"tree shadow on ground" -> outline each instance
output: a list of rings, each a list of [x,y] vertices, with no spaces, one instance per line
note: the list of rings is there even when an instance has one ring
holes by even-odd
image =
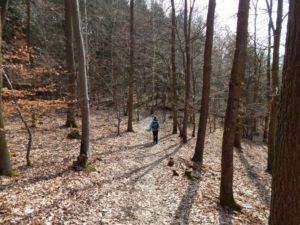
[[[164,141],[165,139],[169,139],[172,135],[173,137],[173,134],[169,134],[164,136],[160,138],[159,137],[159,141]]]
[[[144,155],[133,157],[137,160],[144,159],[144,158],[157,156],[163,154],[161,153],[165,150],[161,150],[161,151],[154,153],[142,154]]]
[[[255,171],[246,158],[243,152],[237,151],[236,151],[239,157],[241,163],[245,168],[247,172],[249,179],[251,179],[255,186],[258,194],[263,202],[261,202],[267,206],[268,206],[270,202],[271,193],[266,188],[267,184],[263,182],[263,181],[259,179],[259,176]]]
[[[0,186],[0,191],[2,191],[6,189],[10,189],[16,187],[24,187],[27,185],[29,185],[30,186],[43,181],[46,181],[57,178],[57,177],[61,177],[62,175],[66,175],[73,171],[74,170],[70,167],[68,167],[63,170],[53,174],[48,174],[35,177],[24,180],[15,180],[8,184]]]
[[[123,132],[119,135],[116,134],[118,133],[109,133],[103,136],[98,137],[94,138],[91,138],[90,141],[91,143],[99,141],[102,141],[108,139],[121,137],[122,134],[126,132]]]
[[[114,154],[117,153],[127,151],[134,149],[139,149],[150,148],[154,146],[152,142],[149,142],[140,144],[128,146],[108,145],[110,146],[120,148],[117,150],[103,152],[98,154],[98,156]],[[168,134],[159,139],[159,141],[161,141],[170,138],[172,135],[173,134]]]
[[[130,150],[131,149],[136,149],[134,148],[140,149],[153,147],[155,145],[151,142],[146,142],[148,143],[134,145],[130,146],[129,146],[126,148]]]
[[[220,206],[218,210],[219,214],[219,225],[231,225],[234,223],[232,222],[234,211],[229,210],[225,209],[224,209],[221,207]]]
[[[164,160],[175,154],[181,149],[182,145],[183,144],[177,145],[179,144],[175,144],[170,146],[166,149],[163,150],[166,151],[176,146],[177,146],[173,151],[163,156],[148,164],[141,167],[135,169],[121,176],[124,177],[131,177],[136,174],[138,174],[138,175],[132,178],[132,183],[134,183],[138,182],[138,181],[152,170]]]
[[[175,217],[173,221],[172,220],[171,225],[187,225],[189,224],[189,220],[192,207],[196,198],[197,197],[200,185],[201,177],[198,178],[193,180],[189,180],[189,184],[184,195],[183,196],[175,213]]]

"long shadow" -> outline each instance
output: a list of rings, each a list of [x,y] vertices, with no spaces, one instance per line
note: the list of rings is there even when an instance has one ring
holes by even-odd
[[[138,149],[147,148],[153,147],[153,143],[151,142],[147,142],[147,143],[135,145],[129,146],[128,145],[127,149],[131,149],[138,148]]]
[[[233,220],[233,214],[234,212],[229,210],[225,210],[220,207],[218,211],[219,213],[219,225],[233,225],[232,218]]]
[[[108,151],[97,154],[99,156],[107,155],[111,155],[117,153],[128,151],[137,148],[135,149],[140,149],[149,148],[153,146],[152,142],[150,142],[148,143],[141,144],[130,146],[125,146],[111,145],[107,145],[109,146],[118,148],[120,149],[116,150]]]
[[[168,139],[172,136],[174,135],[172,134],[168,134],[164,136],[160,138],[159,137],[159,141],[164,141],[162,140]]]
[[[260,196],[260,197],[263,201],[264,204],[268,206],[270,202],[270,197],[271,199],[270,193],[266,188],[266,184],[259,179],[258,180],[259,175],[254,171],[252,166],[251,166],[246,158],[245,159],[244,153],[237,151],[236,151],[239,157],[242,164],[245,168],[247,172],[248,176],[253,182],[257,190],[257,192]]]
[[[44,175],[27,179],[28,180],[22,180],[18,181],[5,185],[1,185],[0,188],[0,192],[6,189],[8,189],[16,187],[23,187],[27,185],[33,185],[42,181],[46,181],[60,177],[65,174],[68,174],[73,171],[71,168],[67,168],[63,170],[54,174],[46,175]]]
[[[149,157],[157,156],[162,154],[163,151],[165,151],[165,150],[161,150],[161,151],[154,153],[144,154],[144,155],[133,157],[138,160],[140,159],[143,159]]]
[[[120,149],[112,151],[109,151],[98,154],[98,156],[108,155],[117,153],[131,150],[132,149],[136,149],[134,148],[140,149],[149,148],[153,147],[153,143],[151,142],[146,142],[148,143],[144,143],[130,146],[117,146],[109,145],[115,147],[119,147]],[[168,134],[159,139],[159,141],[161,141],[167,139],[172,136],[172,134]],[[95,141],[104,139],[108,138],[107,139],[114,137],[115,137],[115,135],[113,136],[109,136],[101,138],[94,139],[93,141]]]
[[[140,174],[132,179],[132,182],[135,183],[140,179],[147,174],[163,161],[165,159],[166,159],[175,154],[181,149],[182,145],[181,143],[178,147],[177,144],[175,144],[170,146],[166,149],[163,150],[166,151],[176,146],[177,146],[173,151],[154,161],[153,162],[143,166],[135,169],[131,171],[124,174],[118,178],[117,179],[121,178],[130,177],[137,173],[141,172]]]
[[[115,133],[109,133],[111,134],[107,134],[106,136],[96,137],[98,138],[93,138],[90,140],[91,142],[102,141],[108,139],[119,137],[121,136],[119,136]]]
[[[193,180],[190,181],[185,193],[181,200],[177,209],[175,213],[175,217],[171,224],[172,225],[187,225],[189,224],[189,220],[192,207],[197,196],[199,190],[201,178]]]

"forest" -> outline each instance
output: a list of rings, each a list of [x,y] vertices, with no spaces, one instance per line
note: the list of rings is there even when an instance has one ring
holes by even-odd
[[[0,0],[0,225],[27,224],[33,225],[64,224],[208,225],[212,224],[229,225],[247,224],[300,225],[300,4],[299,0],[210,0],[204,1],[184,0]]]

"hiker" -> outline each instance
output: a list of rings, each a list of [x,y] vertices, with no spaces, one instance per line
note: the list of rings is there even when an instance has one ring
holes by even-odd
[[[159,133],[160,124],[156,117],[154,117],[149,127],[150,127],[153,134],[153,144],[157,144],[158,142],[158,131]]]

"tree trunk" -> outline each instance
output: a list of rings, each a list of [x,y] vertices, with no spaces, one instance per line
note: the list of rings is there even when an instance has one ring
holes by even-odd
[[[231,74],[228,99],[226,113],[225,117],[223,138],[222,145],[222,164],[220,195],[220,202],[221,206],[231,208],[235,210],[239,210],[240,206],[235,202],[233,195],[233,150],[234,138],[236,130],[237,115],[239,110],[239,103],[241,94],[243,77],[244,77],[245,71],[246,54],[247,46],[248,19],[249,13],[249,0],[240,0],[239,3],[237,26],[236,46]]]
[[[0,175],[5,175],[10,176],[12,172],[10,157],[7,145],[6,138],[6,134],[4,126],[3,111],[2,95],[3,75],[3,71],[2,64],[3,66],[2,55],[2,30],[5,19],[5,9],[7,9],[7,7],[8,1],[2,1],[0,5],[1,7],[1,12],[0,10],[1,15],[0,28],[0,68],[1,66],[0,73]]]
[[[27,122],[25,120],[21,112],[21,110],[18,104],[17,99],[14,95],[13,97],[13,101],[15,105],[17,111],[22,121],[23,122],[28,133],[28,142],[26,156],[27,166],[31,166],[30,155],[30,153],[32,145],[32,133],[29,127]],[[13,87],[11,82],[6,74],[5,73],[3,74],[6,79],[11,90],[13,90]]]
[[[29,64],[31,68],[33,65],[33,61],[31,45],[31,26],[30,22],[31,18],[30,5],[30,0],[25,0],[26,8],[26,12],[27,16],[26,21],[27,25],[26,23],[27,29],[27,45],[29,57]]]
[[[173,99],[172,103],[173,111],[173,129],[172,134],[177,134],[177,92],[176,94],[177,88],[177,84],[176,65],[176,51],[175,47],[176,43],[176,20],[175,7],[174,0],[171,0],[172,8],[172,23],[171,42],[171,55],[172,75],[172,87]]]
[[[0,1],[1,13],[1,22],[2,22],[1,26],[1,30],[3,30],[5,24],[6,16],[8,8],[9,0],[2,0]]]
[[[258,67],[258,63],[257,44],[257,19],[258,15],[257,11],[258,7],[258,0],[254,1],[256,2],[253,2],[254,14],[254,66],[254,84],[252,93],[253,95],[252,102],[249,102],[253,105],[255,105],[257,100],[258,94],[259,77],[260,75]],[[249,119],[250,125],[249,123],[250,127],[251,137],[253,138],[256,132],[257,132],[256,127],[256,111],[255,107],[251,107],[250,120]]]
[[[267,63],[267,69],[266,73],[267,77],[267,83],[266,98],[268,102],[267,103],[267,107],[266,111],[264,128],[263,135],[263,142],[266,143],[267,143],[268,135],[268,130],[270,114],[270,108],[271,108],[270,104],[270,100],[271,86],[270,88],[271,82],[271,39],[272,20],[271,16],[272,14],[273,4],[273,0],[270,0],[270,3],[268,3],[268,0],[266,0],[268,7],[269,18],[268,33],[268,44]]]
[[[242,150],[242,146],[241,142],[242,136],[241,134],[242,130],[241,131],[242,127],[242,120],[241,113],[239,110],[236,123],[236,127],[234,141],[234,148],[235,146],[238,150]],[[241,107],[241,106],[242,105],[238,106]]]
[[[127,131],[129,132],[133,132],[133,125],[132,127],[133,119],[133,93],[134,73],[134,0],[130,0],[130,51],[130,69],[128,79],[128,122]]]
[[[156,96],[156,102],[155,106],[157,106],[157,94],[155,86],[155,79],[156,63],[155,59],[156,53],[156,44],[155,27],[155,21],[154,0],[151,0],[152,16],[151,18],[152,22],[152,49],[153,53],[152,60],[152,87],[151,108],[150,113],[153,114],[154,114],[154,96]]]
[[[75,169],[81,169],[86,167],[88,157],[89,149],[89,134],[90,124],[89,111],[88,88],[87,84],[86,63],[85,50],[83,41],[83,37],[81,29],[81,23],[79,7],[78,0],[76,0],[70,5],[71,9],[73,29],[74,33],[74,39],[76,44],[78,57],[79,73],[80,104],[82,120],[82,134],[80,152],[76,162],[74,164]]]
[[[76,98],[76,85],[75,66],[74,57],[73,36],[72,21],[71,10],[70,12],[71,7],[70,4],[72,4],[70,0],[65,0],[65,33],[66,55],[66,70],[68,74],[68,92],[67,99],[68,103],[67,104],[67,112],[66,127],[77,127],[75,116]]]
[[[185,92],[184,111],[183,122],[182,135],[182,139],[183,143],[187,143],[187,128],[189,112],[188,108],[189,108],[190,88],[191,65],[190,48],[190,36],[192,15],[192,11],[193,7],[190,8],[189,17],[188,16],[188,7],[187,0],[185,0],[184,19],[184,31],[185,39],[186,59],[186,64],[185,85]]]
[[[300,125],[300,109],[299,105],[300,99],[300,68],[299,64],[300,60],[300,16],[300,2],[297,0],[290,0],[287,38],[285,60],[283,71],[283,86],[281,96],[276,139],[276,153],[274,156],[274,161],[272,177],[272,192],[270,214],[270,225],[281,225],[285,224],[292,225],[296,225],[300,224],[300,193],[299,189],[300,185]]]
[[[203,155],[205,139],[207,122],[209,106],[210,83],[211,77],[211,72],[212,68],[211,63],[212,51],[213,41],[214,19],[214,14],[215,10],[216,2],[215,0],[209,0],[208,12],[207,16],[207,20],[206,39],[204,56],[203,75],[203,84],[202,93],[201,106],[199,123],[197,139],[194,155],[192,159],[194,161],[202,164],[203,160]]]
[[[278,0],[276,28],[274,32],[274,47],[273,51],[272,74],[272,96],[270,116],[269,130],[268,139],[268,159],[267,172],[272,173],[272,166],[274,158],[275,147],[275,143],[276,139],[275,139],[277,123],[278,105],[279,100],[278,96],[279,84],[279,56],[280,40],[281,32],[282,18],[283,4],[283,0]]]

